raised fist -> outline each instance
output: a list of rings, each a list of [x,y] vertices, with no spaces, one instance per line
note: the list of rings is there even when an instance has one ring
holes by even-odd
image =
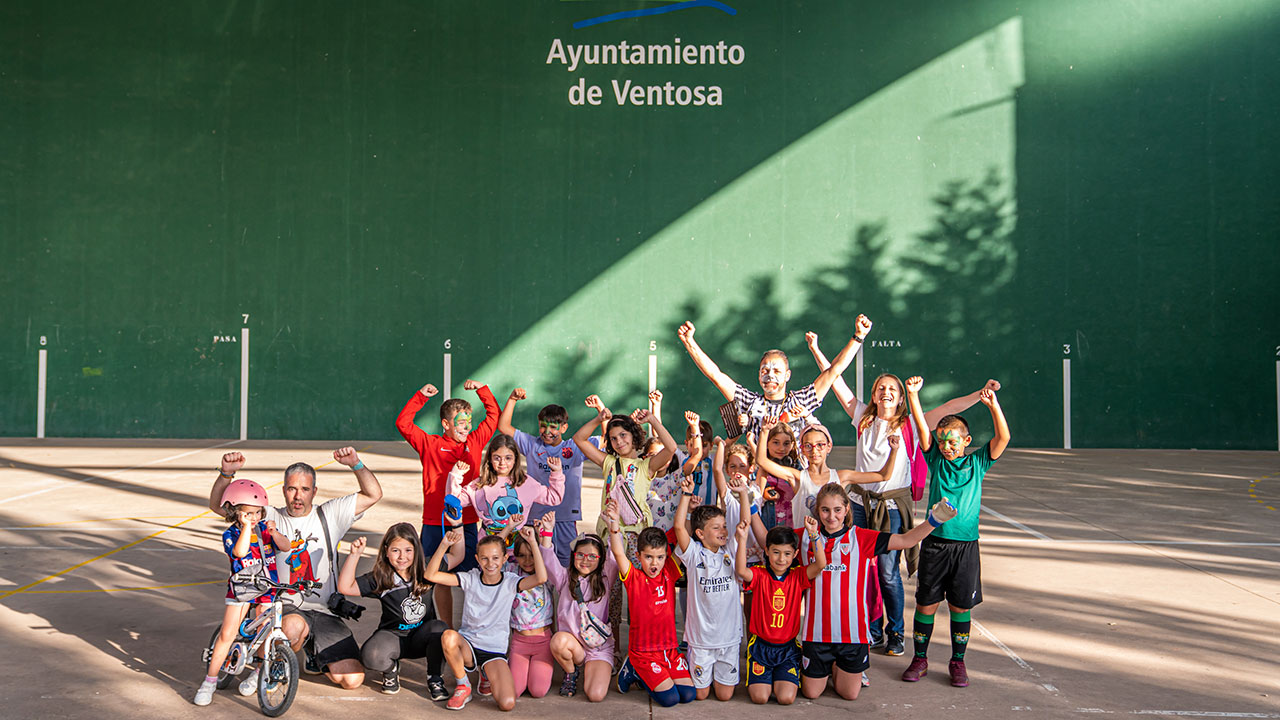
[[[873,324],[871,320],[864,315],[860,314],[856,318],[854,326],[854,336],[865,340],[871,329]]]
[[[919,376],[912,376],[907,379],[905,386],[908,393],[918,393],[923,385],[923,378]]]
[[[514,388],[510,394],[510,399],[518,401],[526,400],[527,396],[526,391],[522,388]]]
[[[944,497],[938,502],[930,508],[928,515],[931,520],[935,525],[939,525],[948,521],[956,516],[957,512],[956,508],[951,504],[948,498]]]
[[[242,453],[238,452],[230,452],[223,455],[220,466],[221,472],[228,475],[234,474],[237,471],[245,464],[245,459]]]
[[[471,379],[467,379],[463,385],[463,390],[473,391],[483,386],[482,384],[478,382]]]
[[[357,452],[353,447],[347,446],[335,450],[333,454],[334,459],[341,464],[349,467],[353,467],[360,462]]]
[[[432,384],[428,383],[421,388],[419,392],[426,397],[430,398],[438,394],[438,389]]]
[[[463,460],[458,460],[455,464],[453,468],[453,472],[463,475],[470,471],[470,465]]]
[[[349,555],[360,557],[366,545],[366,538],[363,536],[359,536],[349,544]]]

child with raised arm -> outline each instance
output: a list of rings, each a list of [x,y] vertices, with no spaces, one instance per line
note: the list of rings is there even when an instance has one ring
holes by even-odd
[[[675,625],[675,581],[681,574],[679,568],[668,556],[666,535],[656,528],[646,528],[638,535],[639,570],[629,560],[622,538],[617,502],[608,500],[605,516],[608,525],[610,550],[627,591],[630,618],[628,656],[618,671],[618,690],[625,694],[637,681],[647,689],[653,701],[665,708],[692,701],[696,695],[685,658],[677,651]]]
[[[565,672],[560,691],[561,696],[570,697],[577,693],[580,672],[584,692],[590,702],[600,702],[605,698],[614,662],[613,658],[616,640],[607,623],[608,608],[614,583],[617,579],[617,566],[598,535],[589,534],[578,537],[572,548],[571,562],[568,568],[561,568],[553,563],[546,564],[550,581],[555,586],[557,601],[557,631],[551,641],[551,653]]]
[[[945,598],[950,612],[952,655],[948,666],[951,684],[956,687],[968,686],[968,678],[964,658],[970,633],[972,608],[982,601],[979,544],[979,517],[983,479],[990,466],[1001,457],[1011,438],[1008,426],[994,391],[987,389],[981,391],[980,400],[990,411],[994,427],[994,437],[980,449],[966,456],[964,451],[972,441],[967,422],[958,415],[948,415],[937,422],[936,437],[931,436],[918,396],[924,381],[918,376],[907,379],[906,387],[912,415],[930,471],[929,502],[938,498],[951,498],[956,510],[956,518],[922,543],[914,622],[914,658],[902,677],[905,682],[916,682],[927,673],[927,653],[937,607]]]
[[[682,493],[675,515],[676,556],[687,570],[689,598],[685,615],[684,638],[688,647],[687,655],[697,699],[706,699],[713,684],[716,698],[722,701],[730,700],[739,681],[738,647],[742,637],[742,618],[739,585],[734,577],[733,562],[737,542],[729,535],[725,511],[714,504],[701,504],[692,511],[692,538],[686,526],[691,500],[697,497],[694,478],[686,476],[682,482]],[[735,485],[744,492],[738,494],[739,517],[751,518],[751,502],[742,482]]]
[[[572,439],[563,437],[569,423],[568,411],[562,406],[550,403],[538,411],[538,434],[534,435],[516,429],[512,424],[516,403],[528,398],[524,388],[517,388],[512,391],[503,408],[498,423],[498,431],[513,438],[519,451],[527,459],[527,474],[542,486],[549,486],[552,471],[548,462],[551,457],[559,458],[564,476],[564,492],[558,504],[539,502],[525,512],[530,517],[539,517],[554,511],[557,525],[553,531],[553,543],[559,563],[565,568],[570,561],[571,547],[578,533],[577,523],[581,518],[581,495],[582,473],[585,456]]]
[[[884,373],[874,379],[866,402],[856,396],[839,377],[831,388],[856,429],[857,439],[854,468],[862,472],[882,466],[890,452],[888,437],[897,436],[904,448],[887,481],[851,487],[854,506],[854,524],[860,527],[896,533],[909,531],[914,525],[913,498],[924,485],[927,467],[910,420],[906,394],[902,381],[894,374]],[[908,577],[917,571],[919,556],[918,547],[877,558],[878,581],[885,608],[884,628],[878,622],[871,625],[872,649],[883,648],[885,654],[895,656],[904,654],[904,593],[899,556],[905,556]],[[924,414],[929,428],[934,428],[942,417],[967,410],[979,401],[981,389],[952,399]],[[811,332],[804,337],[819,369],[826,369],[830,364],[818,345],[818,336]],[[989,379],[983,388],[998,392],[1001,383]]]
[[[528,479],[521,454],[514,440],[510,436],[495,434],[489,444],[485,454],[485,466],[478,480],[464,486],[462,482],[470,467],[464,460],[457,461],[449,475],[449,493],[459,498],[462,509],[474,508],[484,531],[491,536],[503,531],[513,516],[529,518],[532,506],[536,503],[554,505],[560,503],[565,487],[565,477],[559,457],[547,457],[546,462],[550,472],[548,485],[543,485]]]
[[[499,710],[510,711],[515,707],[514,683],[507,659],[512,611],[517,594],[547,582],[546,570],[541,553],[534,554],[534,575],[526,576],[504,570],[507,555],[505,540],[496,536],[487,536],[478,541],[475,557],[477,568],[452,574],[439,569],[447,549],[463,540],[462,531],[456,528],[446,534],[428,564],[428,581],[441,585],[461,587],[465,595],[460,630],[446,630],[441,639],[445,657],[457,681],[457,685],[447,704],[449,710],[460,710],[471,700],[472,692],[467,672],[476,671],[486,675]],[[533,527],[520,528],[520,533],[530,544],[536,539]]]
[[[350,543],[348,556],[339,573],[337,591],[346,595],[376,598],[380,601],[381,613],[378,627],[361,648],[361,660],[366,669],[382,672],[381,691],[386,694],[399,693],[400,661],[425,657],[428,677],[427,686],[431,700],[446,700],[448,696],[441,674],[443,659],[441,637],[446,627],[435,615],[431,584],[426,579],[426,560],[421,551],[418,531],[411,524],[402,522],[389,527],[383,537],[371,571],[357,577],[357,566],[367,541],[362,535]],[[454,563],[461,559],[456,553],[448,559]]]
[[[827,565],[825,545],[814,542],[815,556],[813,563],[791,568],[799,547],[797,535],[790,527],[778,526],[771,529],[765,539],[766,561],[764,566],[749,566],[745,546],[750,529],[747,522],[739,522],[736,531],[738,545],[735,556],[735,570],[752,599],[747,650],[748,676],[748,692],[753,703],[764,705],[772,694],[780,705],[790,705],[795,699],[801,680],[802,653],[797,637],[800,625],[802,600],[805,592],[811,588],[813,580]],[[812,542],[818,539],[818,522],[811,516],[804,519],[805,530]]]
[[[821,424],[810,424],[800,434],[800,448],[808,466],[802,469],[789,467],[774,461],[770,456],[767,443],[760,443],[757,447],[756,459],[759,470],[789,483],[794,489],[792,500],[791,516],[794,529],[798,530],[806,517],[811,514],[819,490],[828,483],[835,483],[839,485],[875,482],[882,481],[891,470],[897,451],[896,442],[887,463],[877,472],[862,472],[829,468],[826,463],[833,445],[829,431]],[[763,432],[769,433],[777,421],[771,418],[764,421]]]
[[[681,497],[683,480],[691,477],[694,483],[694,493],[702,505],[713,505],[718,503],[718,493],[712,470],[711,425],[694,412],[686,411],[683,415],[688,425],[685,436],[685,450],[676,449],[665,475],[655,477],[652,483],[649,501],[654,525],[665,531],[672,530],[676,509]]]
[[[815,540],[806,535],[802,540],[801,561],[806,564],[816,562],[816,547],[821,544],[829,562],[816,577],[808,595],[802,633],[804,665],[801,691],[807,699],[820,697],[833,675],[837,692],[844,699],[856,700],[862,687],[861,674],[868,666],[868,619],[863,611],[868,605],[865,597],[867,562],[877,555],[914,545],[956,514],[944,497],[930,510],[927,521],[904,535],[853,528],[849,496],[840,484],[828,483],[818,491],[812,515],[817,518],[820,532]]]
[[[397,417],[396,426],[402,436],[418,454],[422,465],[423,509],[421,543],[424,554],[433,554],[445,531],[444,508],[449,472],[458,461],[465,461],[471,469],[461,481],[464,486],[478,477],[481,466],[481,453],[496,430],[499,414],[499,408],[490,388],[469,378],[464,384],[464,389],[476,392],[485,409],[485,419],[473,429],[472,406],[460,397],[447,400],[439,408],[441,435],[429,435],[414,423],[415,416],[438,391],[433,384],[426,384],[410,398]],[[463,509],[462,516],[465,550],[463,564],[457,569],[464,571],[474,567],[473,560],[477,539],[476,530],[477,515],[473,509]],[[435,600],[439,618],[451,625],[453,606],[452,595],[447,587],[436,585]]]

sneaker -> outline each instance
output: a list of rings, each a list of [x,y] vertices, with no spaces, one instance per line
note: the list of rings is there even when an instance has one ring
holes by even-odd
[[[911,663],[902,675],[902,680],[906,682],[914,682],[918,681],[927,674],[927,669],[928,665],[927,658],[914,657]]]
[[[865,671],[861,672],[861,687],[865,688],[870,686],[870,680]]]
[[[450,710],[462,710],[471,699],[473,693],[469,684],[458,684],[452,696],[448,699],[447,708]]]
[[[967,687],[969,684],[966,667],[963,660],[953,660],[949,662],[948,669],[950,677],[950,682],[953,687]]]
[[[879,637],[873,636],[871,641],[868,646],[870,650],[879,650],[884,648],[886,644],[886,637],[882,633]]]
[[[194,704],[198,706],[206,706],[211,704],[212,698],[216,689],[216,682],[203,681],[198,688],[193,700]]]
[[[259,678],[259,669],[255,667],[252,671],[249,676],[239,683],[237,690],[240,695],[247,697],[256,694],[258,688]]]
[[[389,695],[394,695],[400,691],[400,684],[398,678],[398,661],[393,663],[392,669],[383,673],[381,688],[381,693]]]
[[[427,682],[427,686],[430,699],[434,701],[448,700],[449,696],[442,677],[438,675],[433,675],[428,677]]]
[[[579,672],[575,667],[575,670],[565,674],[558,694],[564,697],[572,697],[576,694]]]
[[[901,633],[891,632],[885,632],[885,654],[891,656],[900,656],[905,653],[904,640]]]
[[[304,661],[303,659],[302,669],[304,673],[312,675],[318,675],[322,673],[322,669],[316,661],[313,650],[313,645],[309,640],[304,646],[303,651]]]
[[[620,665],[617,675],[617,687],[620,692],[625,694],[638,679],[637,675],[628,658]]]
[[[491,685],[486,675],[482,672],[481,672],[478,684],[476,690],[477,694],[481,696],[488,697],[492,695]]]

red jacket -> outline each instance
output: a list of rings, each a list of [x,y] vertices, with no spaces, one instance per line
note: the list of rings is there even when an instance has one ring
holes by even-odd
[[[444,501],[448,486],[448,474],[458,460],[463,460],[470,465],[470,469],[463,479],[464,486],[474,481],[479,475],[483,451],[496,430],[500,409],[488,386],[482,386],[476,391],[485,408],[485,419],[475,426],[464,443],[459,443],[448,437],[426,433],[414,423],[414,418],[429,399],[417,391],[408,401],[396,419],[397,428],[406,441],[418,452],[423,467],[423,526],[441,526]],[[465,524],[472,524],[479,520],[473,507],[464,507],[462,519]]]

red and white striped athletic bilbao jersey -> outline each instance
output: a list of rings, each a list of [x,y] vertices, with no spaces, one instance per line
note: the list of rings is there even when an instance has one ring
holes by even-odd
[[[889,534],[854,527],[837,536],[830,538],[821,536],[819,541],[824,541],[828,564],[815,579],[807,595],[805,618],[802,623],[802,640],[812,642],[837,643],[869,643],[869,610],[865,592],[870,563],[878,553],[886,552]],[[801,562],[807,564],[815,561],[812,546],[807,533],[801,533]]]

